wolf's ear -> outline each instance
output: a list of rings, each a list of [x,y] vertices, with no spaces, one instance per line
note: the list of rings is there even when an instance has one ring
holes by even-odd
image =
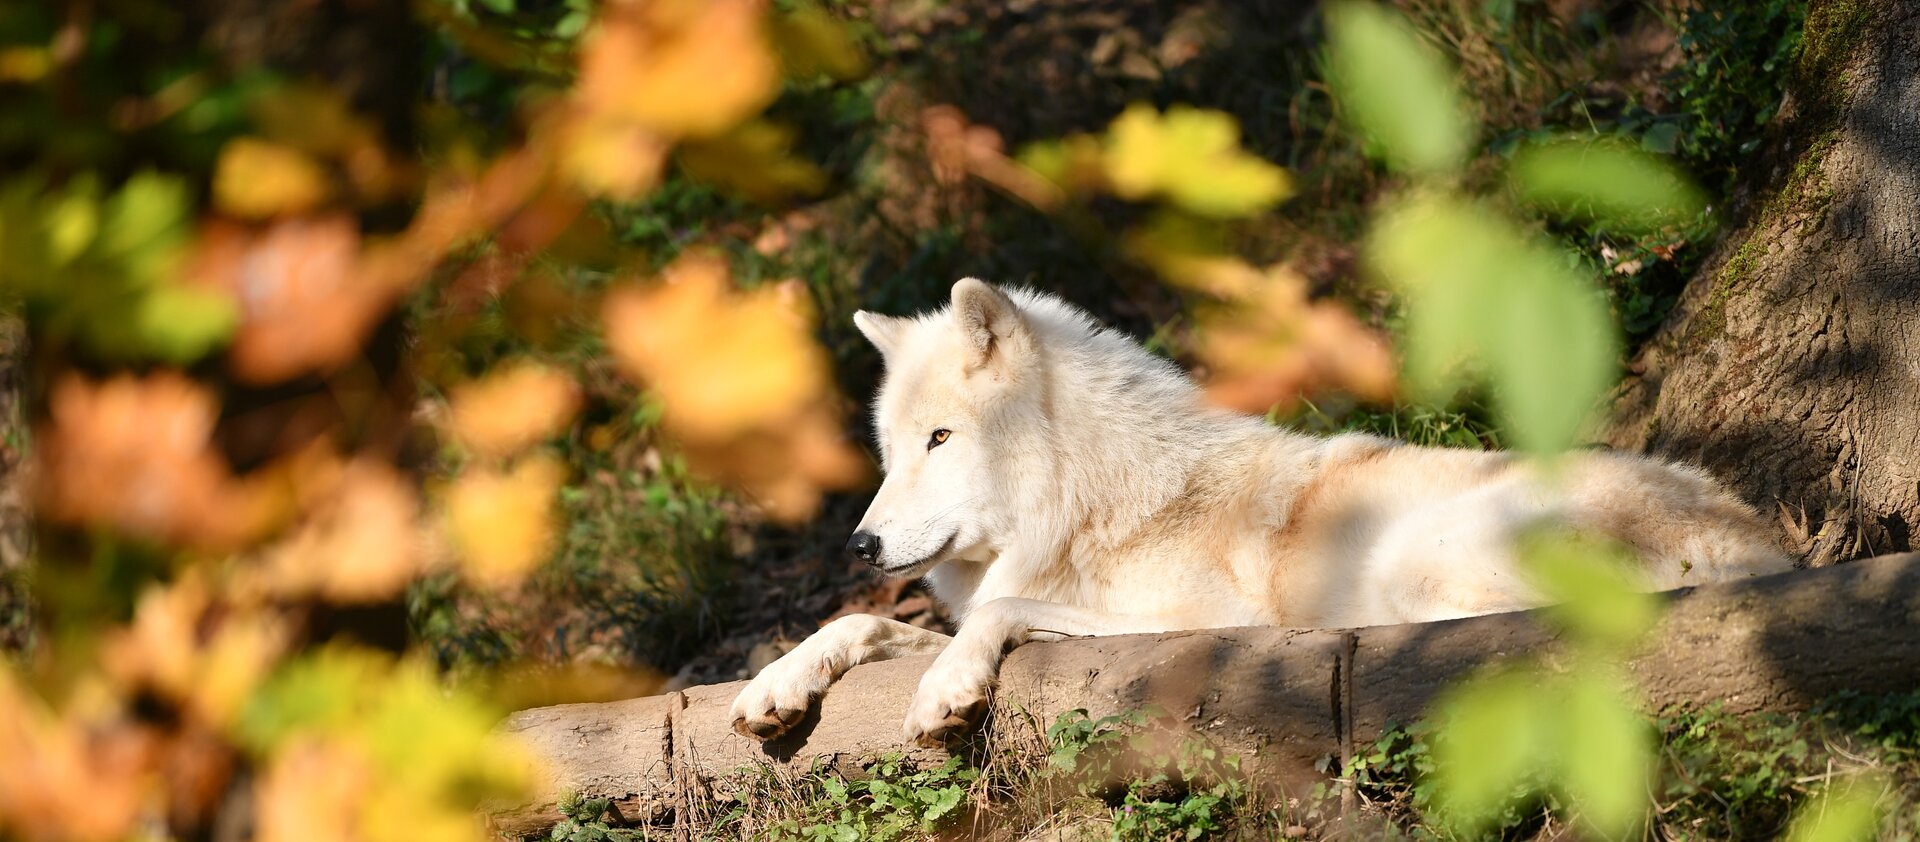
[[[853,314],[853,322],[860,331],[881,353],[884,358],[892,355],[898,345],[900,331],[908,320],[904,318],[877,314],[862,310]]]
[[[1017,305],[1006,295],[986,282],[973,278],[963,278],[954,285],[951,292],[951,311],[971,356],[968,367],[977,368],[1004,361],[1026,348],[1029,343],[1028,329]]]

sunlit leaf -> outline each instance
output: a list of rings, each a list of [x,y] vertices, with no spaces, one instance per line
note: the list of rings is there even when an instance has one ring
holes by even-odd
[[[827,360],[808,332],[811,318],[805,301],[789,299],[770,287],[743,294],[732,290],[725,263],[717,257],[696,255],[682,258],[665,271],[662,283],[647,288],[625,287],[609,294],[604,312],[609,346],[618,362],[660,396],[667,407],[668,422],[684,435],[707,439],[725,439],[791,414],[827,391]]]
[[[210,445],[218,405],[209,390],[175,372],[160,372],[140,379],[124,375],[97,383],[72,375],[54,384],[50,400],[50,426],[42,431],[36,454],[40,467],[35,473],[42,516],[54,522],[108,528],[130,536],[168,544],[231,548],[259,533],[268,514],[252,490],[236,481],[222,457]]]
[[[1453,71],[1401,16],[1385,5],[1347,0],[1326,7],[1329,81],[1345,114],[1375,143],[1390,165],[1398,169],[1431,174],[1449,172],[1462,166],[1473,141],[1472,121],[1453,79]]]
[[[32,176],[11,182],[0,194],[0,283],[30,298],[45,338],[57,344],[78,344],[97,358],[116,362],[153,361],[185,365],[213,351],[233,332],[236,306],[228,296],[186,282],[178,275],[188,241],[189,196],[180,178],[139,172],[113,193],[103,193],[96,179],[82,175],[54,191]]]
[[[845,443],[832,405],[825,353],[812,338],[810,299],[798,283],[781,283],[746,292],[733,291],[724,260],[710,254],[689,254],[668,267],[660,284],[619,288],[607,296],[602,315],[610,350],[624,373],[643,384],[664,405],[663,423],[697,472],[747,491],[775,518],[790,521],[807,517],[817,507],[823,489],[849,487],[865,477],[865,462]]]
[[[1518,548],[1523,568],[1551,606],[1548,613],[1578,640],[1616,649],[1634,644],[1657,620],[1661,607],[1660,599],[1647,591],[1647,583],[1640,570],[1638,559],[1623,548],[1561,534],[1532,536]]]
[[[1144,103],[1128,107],[1110,126],[1105,161],[1106,175],[1117,195],[1134,201],[1161,196],[1184,210],[1205,216],[1225,218],[1248,216],[1268,208],[1291,194],[1290,182],[1284,170],[1241,149],[1238,127],[1231,115],[1176,105],[1163,114]]]
[[[794,196],[815,194],[826,186],[826,174],[813,164],[791,155],[795,134],[791,128],[763,121],[752,121],[716,138],[688,143],[679,148],[676,158],[682,168],[696,180],[715,185],[762,203],[774,203]]]
[[[867,64],[865,55],[847,26],[811,3],[798,2],[788,9],[774,13],[771,22],[772,39],[788,75],[798,80],[824,75],[846,82],[866,74]]]
[[[1509,171],[1510,183],[1522,197],[1567,217],[1594,221],[1626,231],[1643,231],[1688,220],[1703,212],[1705,197],[1670,160],[1615,142],[1562,137],[1552,142],[1526,145],[1515,155]]]
[[[1380,401],[1392,393],[1395,366],[1384,342],[1337,302],[1308,300],[1305,279],[1283,269],[1257,270],[1244,264],[1236,271],[1228,264],[1210,263],[1188,268],[1210,279],[1214,288],[1244,285],[1243,292],[1203,312],[1200,327],[1201,353],[1211,369],[1206,392],[1212,401],[1247,412],[1265,412],[1276,406],[1291,406],[1313,392],[1334,389]]]
[[[673,2],[609,5],[583,45],[577,94],[590,111],[629,121],[669,137],[708,136],[722,132],[750,117],[771,101],[779,88],[779,68],[763,24],[762,4],[749,0],[677,0]]]
[[[195,282],[224,292],[243,304],[230,355],[231,369],[244,382],[258,384],[278,382],[309,372],[330,370],[351,359],[393,302],[396,292],[369,275],[360,259],[360,235],[355,221],[341,215],[316,218],[295,217],[278,220],[261,231],[219,222],[206,225],[186,274]]]
[[[255,791],[259,838],[276,842],[304,842],[313,838],[387,842],[481,842],[487,837],[475,812],[487,799],[524,797],[538,772],[532,756],[510,737],[493,732],[501,712],[468,694],[443,687],[423,664],[407,661],[393,663],[371,653],[334,647],[290,665],[256,699],[248,712],[248,743],[272,759]]]
[[[331,182],[325,170],[316,162],[297,149],[255,138],[241,137],[228,142],[221,152],[215,171],[213,184],[215,205],[224,212],[243,219],[260,219],[278,215],[303,213],[321,205],[331,194]]]
[[[1534,676],[1513,672],[1479,678],[1455,689],[1441,705],[1442,729],[1433,749],[1439,798],[1453,824],[1469,829],[1481,826],[1506,804],[1550,770],[1556,748],[1555,713],[1552,697]]]
[[[659,184],[667,158],[668,144],[656,134],[643,126],[613,118],[600,117],[575,120],[564,133],[558,159],[559,167],[583,190],[615,199],[628,200],[636,198]]]
[[[1800,805],[1784,838],[1790,842],[1858,842],[1877,838],[1884,811],[1881,806],[1885,782],[1877,777],[1869,775],[1856,780],[1831,783],[1816,797],[1808,799]]]
[[[1603,297],[1563,254],[1488,209],[1454,199],[1429,195],[1405,200],[1383,212],[1366,248],[1373,266],[1408,299],[1407,366],[1410,384],[1429,399],[1443,400],[1462,385],[1477,367],[1491,378],[1495,401],[1517,445],[1535,453],[1554,453],[1569,445],[1614,374],[1617,337]]]
[[[1560,783],[1583,820],[1607,838],[1624,838],[1639,824],[1647,809],[1649,772],[1652,759],[1652,732],[1639,716],[1630,695],[1606,669],[1591,664],[1568,678],[1566,703],[1556,727],[1561,736],[1558,760]]]
[[[561,432],[577,413],[581,400],[577,384],[566,374],[531,362],[499,366],[484,378],[455,388],[450,395],[450,430],[455,440],[479,455],[496,458],[512,455]]]
[[[556,460],[542,456],[523,457],[509,472],[470,465],[447,487],[445,501],[448,534],[458,552],[463,573],[471,580],[486,587],[506,587],[517,583],[546,559],[554,543],[554,499],[566,471]]]
[[[55,714],[20,681],[11,663],[0,663],[0,759],[0,828],[24,838],[75,840],[79,842],[115,842],[129,838],[145,807],[150,804],[157,784],[152,737],[143,730],[71,710]]]
[[[231,296],[202,287],[164,282],[155,286],[139,299],[139,306],[129,327],[141,338],[139,353],[159,360],[179,364],[199,359],[219,347],[232,335],[239,320],[238,307]]]
[[[422,568],[422,552],[417,531],[420,505],[412,485],[393,468],[365,458],[342,464],[331,455],[305,461],[295,472],[295,502],[303,517],[287,535],[265,548],[237,580],[233,590],[276,600],[315,598],[346,604],[372,602],[394,597]]]
[[[204,579],[188,578],[164,588],[150,588],[140,599],[130,626],[109,636],[101,658],[109,676],[129,691],[146,691],[176,702],[207,726],[228,728],[289,641],[289,631],[275,616],[214,609],[213,594]]]

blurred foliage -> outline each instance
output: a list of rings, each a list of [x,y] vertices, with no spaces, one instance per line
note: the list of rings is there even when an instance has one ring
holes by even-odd
[[[1824,833],[1827,839],[1905,838],[1920,821],[1920,804],[1912,796],[1920,782],[1920,697],[1911,692],[1880,696],[1845,694],[1819,702],[1804,713],[1727,714],[1719,704],[1641,721],[1641,726],[1658,740],[1648,783],[1648,831],[1661,838],[1686,839],[1810,838],[1801,834]],[[1372,808],[1412,830],[1414,838],[1451,837],[1461,826],[1442,799],[1441,779],[1434,774],[1443,736],[1432,720],[1392,729],[1358,753],[1345,772]],[[1516,838],[1548,833],[1575,820],[1569,801],[1547,790],[1527,799],[1517,790],[1497,813],[1464,838]]]
[[[870,388],[878,361],[846,324],[856,307],[903,313],[939,303],[953,277],[976,275],[1058,290],[1205,372],[1215,400],[1308,429],[1365,429],[1445,446],[1562,449],[1617,368],[1619,318],[1633,337],[1650,330],[1714,213],[1664,156],[1705,168],[1715,198],[1767,119],[1797,47],[1799,5],[1701,3],[1684,20],[1669,106],[1594,93],[1604,22],[1556,19],[1536,3],[1412,2],[1332,7],[1323,62],[1305,13],[1239,7],[998,9],[732,0],[434,0],[413,4],[113,2],[10,4],[0,20],[0,298],[26,317],[32,342],[20,388],[34,433],[35,568],[0,570],[0,641],[38,641],[0,679],[0,836],[54,840],[205,835],[243,802],[268,838],[478,838],[472,807],[528,786],[534,770],[489,728],[504,708],[651,692],[744,610],[731,591],[753,544],[802,544],[762,526],[802,524],[872,472],[850,440],[849,400]],[[1493,684],[1462,690],[1465,710],[1503,710],[1554,745],[1612,760],[1568,766],[1523,744],[1463,779],[1460,803],[1496,811],[1521,777],[1613,828],[1641,761],[1623,690],[1596,666],[1570,671],[1523,698]],[[902,767],[812,792],[827,807],[782,818],[790,836],[926,832],[986,786],[961,767],[911,774]],[[1239,789],[1162,790],[1226,760],[1159,746],[1162,773],[1093,812],[1126,837],[1193,836],[1260,813]],[[1561,618],[1598,665],[1645,623],[1645,611],[1590,553],[1542,545],[1544,585],[1580,595]],[[1139,722],[1091,722],[1057,735],[1053,750],[1132,740]],[[584,840],[609,828],[586,802],[568,818]],[[1354,282],[1356,251],[1385,290]],[[1834,822],[1859,813],[1835,790]]]

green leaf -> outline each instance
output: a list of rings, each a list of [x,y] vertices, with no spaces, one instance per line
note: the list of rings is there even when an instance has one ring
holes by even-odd
[[[1644,232],[1685,221],[1699,215],[1705,208],[1705,196],[1677,166],[1665,159],[1614,140],[1566,138],[1528,145],[1515,155],[1508,173],[1512,188],[1523,198],[1568,218],[1595,221],[1623,231]]]
[[[1570,677],[1567,702],[1562,711],[1565,718],[1557,727],[1563,737],[1559,775],[1562,787],[1579,810],[1580,816],[1605,838],[1624,838],[1639,824],[1647,807],[1648,777],[1652,757],[1651,734],[1638,715],[1628,693],[1608,671],[1591,664]]]
[[[164,282],[154,287],[142,297],[133,332],[138,337],[141,354],[177,364],[189,362],[205,355],[225,341],[237,326],[239,313],[231,297],[213,291]]]
[[[1447,812],[1448,821],[1468,830],[1482,826],[1525,784],[1540,773],[1554,752],[1552,708],[1533,677],[1518,673],[1504,673],[1473,680],[1455,690],[1443,704],[1443,724],[1433,747],[1438,795]]]
[[[1672,155],[1677,151],[1681,130],[1680,124],[1675,121],[1663,121],[1650,126],[1641,138],[1642,147],[1650,152],[1665,155]]]
[[[1884,783],[1873,779],[1831,786],[1818,797],[1805,802],[1797,812],[1786,836],[1787,842],[1852,842],[1875,839],[1882,815],[1879,803]]]
[[[1327,7],[1329,81],[1340,104],[1359,129],[1373,141],[1393,168],[1416,173],[1437,174],[1457,170],[1468,155],[1473,139],[1473,126],[1449,66],[1400,15],[1379,4],[1342,1]]]
[[[1548,614],[1578,640],[1610,651],[1634,645],[1657,621],[1661,608],[1661,599],[1646,591],[1646,582],[1634,557],[1623,548],[1558,533],[1528,537],[1518,548],[1522,566],[1551,606]]]
[[[1422,195],[1385,209],[1366,246],[1370,263],[1408,299],[1407,346],[1408,383],[1422,401],[1445,402],[1479,369],[1491,377],[1495,402],[1515,445],[1541,455],[1560,451],[1573,441],[1587,413],[1613,379],[1617,339],[1604,299],[1592,283],[1569,267],[1568,255],[1488,209],[1448,196]]]
[[[939,791],[927,810],[925,815],[926,821],[934,821],[950,812],[959,805],[964,791],[957,787],[949,787]]]

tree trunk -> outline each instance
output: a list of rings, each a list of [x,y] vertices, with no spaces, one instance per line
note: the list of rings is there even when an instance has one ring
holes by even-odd
[[[1730,232],[1633,366],[1638,375],[1623,385],[1605,441],[1618,448],[1643,450],[1704,465],[1777,520],[1786,546],[1814,566],[1911,549],[1911,530],[1920,519],[1920,47],[1920,3],[1913,0],[1834,0],[1810,8],[1805,45],[1774,133],[1766,197]]]

